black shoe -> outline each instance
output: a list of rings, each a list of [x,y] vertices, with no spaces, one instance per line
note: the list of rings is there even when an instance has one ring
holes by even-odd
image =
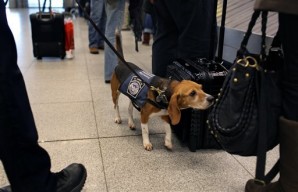
[[[83,187],[84,186],[87,175],[87,172],[85,168],[82,164],[77,164],[75,163],[70,165],[61,171],[55,174],[57,177],[57,192],[80,192]]]
[[[107,84],[110,84],[110,80],[105,80],[106,85]]]
[[[0,188],[0,192],[12,192],[11,187],[10,186],[6,186],[2,188]]]

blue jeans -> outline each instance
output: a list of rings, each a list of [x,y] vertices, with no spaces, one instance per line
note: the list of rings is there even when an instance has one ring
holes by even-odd
[[[105,0],[91,0],[91,8],[90,17],[101,31],[103,33],[105,32],[106,18],[105,9],[105,5],[104,7]],[[104,45],[104,43],[103,39],[98,33],[90,22],[89,23],[89,47],[95,47],[97,48]]]
[[[107,18],[105,35],[112,45],[115,45],[115,30],[118,29],[120,33],[121,29],[123,20],[125,4],[125,0],[110,0],[106,2],[106,10]],[[118,59],[116,55],[110,48],[106,43],[105,45],[104,56],[104,69],[105,73],[104,76],[105,80],[110,80],[113,72],[118,62]]]

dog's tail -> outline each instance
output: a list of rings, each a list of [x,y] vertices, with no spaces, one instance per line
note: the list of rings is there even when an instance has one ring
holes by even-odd
[[[116,30],[115,34],[116,40],[115,39],[116,45],[116,49],[120,55],[124,58],[122,43],[121,35],[119,30]],[[119,58],[119,64],[122,63]]]

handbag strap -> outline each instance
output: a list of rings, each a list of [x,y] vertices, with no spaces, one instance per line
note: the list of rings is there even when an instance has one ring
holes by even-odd
[[[269,172],[265,175],[266,156],[267,148],[267,137],[266,128],[267,124],[266,117],[267,113],[265,106],[259,104],[259,116],[260,118],[258,124],[259,129],[258,140],[257,158],[255,176],[255,180],[260,182],[264,184],[268,183],[276,176],[279,171],[279,159],[275,164]],[[242,57],[248,53],[247,47],[248,41],[252,33],[252,30],[255,25],[258,18],[261,14],[261,45],[259,61],[261,65],[266,58],[266,28],[268,13],[268,11],[255,10],[252,15],[251,19],[249,23],[247,31],[241,43],[240,48],[237,53],[237,57]],[[260,97],[259,91],[257,91],[257,97],[260,98],[259,103],[266,103],[264,100],[267,98]],[[278,38],[276,38],[272,45],[278,45]],[[265,78],[261,74],[259,78]],[[259,87],[256,88],[259,90]],[[263,80],[259,79],[257,80]],[[261,90],[264,91],[266,90]]]
[[[255,10],[252,15],[251,19],[249,23],[247,31],[245,34],[240,46],[240,48],[237,53],[237,57],[241,57],[247,53],[247,45],[250,37],[252,33],[252,30],[255,25],[258,18],[259,18],[260,14],[262,14],[261,29],[262,33],[261,38],[261,45],[260,58],[261,60],[265,58],[266,54],[266,27],[267,21],[268,11],[265,11]]]
[[[259,99],[260,97],[259,106],[259,115],[260,119],[258,124],[260,131],[259,130],[258,142],[258,146],[257,157],[256,166],[255,179],[258,181],[263,181],[264,183],[268,183],[273,180],[274,176],[275,177],[279,171],[279,159],[267,174],[265,174],[266,157],[267,147],[267,141],[268,139],[266,131],[267,123],[267,118],[266,117],[268,113],[268,111],[266,111],[266,107],[264,105],[266,98],[258,96]],[[262,63],[266,58],[266,27],[267,21],[268,11],[262,11],[261,14],[262,19],[261,24],[262,37],[261,42],[260,62]],[[275,37],[271,46],[278,46],[279,42],[278,44],[279,32]],[[264,78],[264,76],[259,75],[262,76],[259,78]],[[266,87],[262,87],[262,89],[266,89]],[[265,91],[267,90],[263,90],[261,91]]]

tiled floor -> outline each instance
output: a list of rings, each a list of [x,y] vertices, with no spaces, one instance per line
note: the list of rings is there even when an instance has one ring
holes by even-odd
[[[113,118],[114,114],[109,85],[104,83],[103,74],[103,51],[98,55],[91,55],[88,50],[87,27],[86,21],[81,18],[74,18],[75,32],[75,58],[71,60],[49,59],[37,60],[33,57],[30,24],[28,15],[36,10],[20,9],[7,9],[9,22],[17,43],[18,55],[18,63],[23,73],[27,88],[39,135],[40,145],[49,152],[52,162],[52,171],[58,171],[73,162],[83,163],[86,167],[88,172],[88,177],[83,191],[87,192],[124,191],[157,191],[238,192],[243,191],[245,183],[248,179],[253,178],[255,166],[255,158],[234,156],[223,151],[211,150],[199,150],[194,153],[189,151],[187,147],[183,147],[174,136],[174,151],[167,151],[163,146],[164,128],[165,124],[155,117],[150,123],[151,139],[155,149],[150,152],[144,150],[142,146],[142,140],[139,120],[136,112],[137,130],[132,132],[127,126],[127,106],[128,101],[125,97],[121,97],[120,106],[124,122],[120,125],[114,123]],[[132,33],[126,30],[123,34],[123,45],[127,61],[133,62],[150,72],[151,52],[151,47],[139,45],[139,53],[134,51],[134,41]],[[268,162],[268,168],[274,163],[278,155],[278,147],[269,153]],[[3,168],[0,162],[0,186],[9,184],[6,178]]]

